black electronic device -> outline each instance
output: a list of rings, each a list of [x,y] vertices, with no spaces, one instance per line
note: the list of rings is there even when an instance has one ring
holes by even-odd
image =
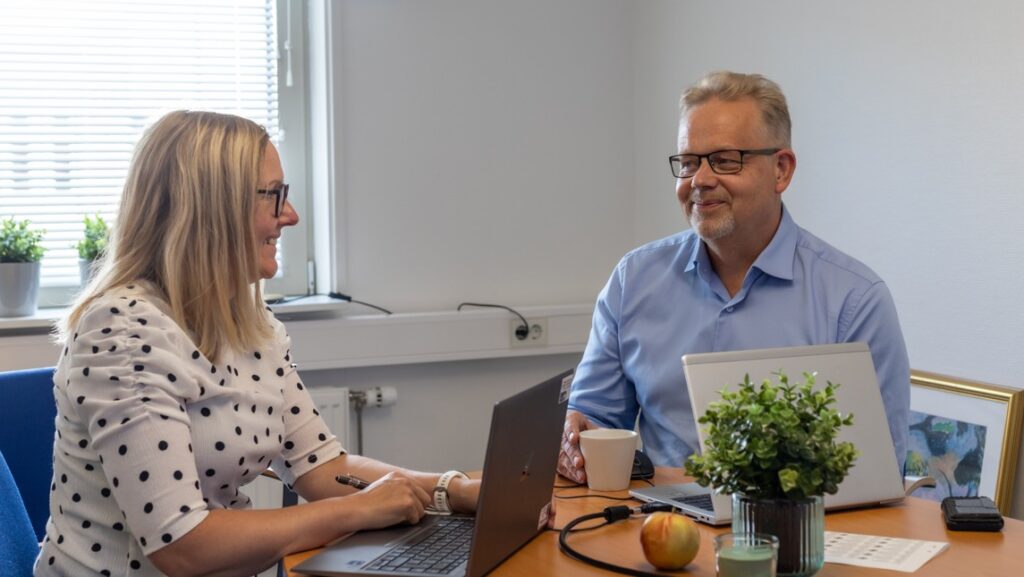
[[[643,451],[637,450],[635,452],[632,470],[631,479],[649,479],[653,477],[655,473],[654,467],[650,459]]]
[[[994,502],[989,497],[945,497],[940,504],[947,529],[961,531],[1000,531],[1004,524],[1003,517]]]

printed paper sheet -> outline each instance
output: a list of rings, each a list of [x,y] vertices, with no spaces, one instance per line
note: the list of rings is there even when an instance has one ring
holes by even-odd
[[[907,572],[914,572],[938,554],[948,547],[948,543],[942,542],[917,540],[825,531],[825,561],[827,562]]]

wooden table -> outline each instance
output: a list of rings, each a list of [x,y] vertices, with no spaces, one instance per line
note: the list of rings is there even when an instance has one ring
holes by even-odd
[[[949,547],[921,568],[916,574],[929,577],[1001,577],[1024,574],[1024,522],[1006,518],[1003,531],[996,533],[947,531],[937,502],[910,497],[901,504],[875,508],[829,513],[825,517],[826,530],[832,531],[949,542]],[[541,534],[491,573],[494,577],[513,577],[615,575],[569,558],[559,551],[557,532],[548,531]],[[646,571],[654,570],[644,559],[639,542],[639,530],[643,518],[631,518],[594,531],[575,533],[569,538],[573,547],[588,555],[609,562]],[[584,514],[599,511],[609,505],[636,503],[603,499],[599,495],[628,496],[626,490],[618,493],[594,492],[581,488],[555,489],[558,497],[592,495],[581,499],[557,499],[557,525],[559,529],[572,519]],[[697,558],[684,570],[667,575],[693,575],[713,577],[715,573],[712,539],[715,535],[730,531],[728,527],[716,528],[700,524],[701,543]],[[899,572],[826,563],[817,575],[821,577],[854,576],[890,577],[908,575]],[[659,468],[653,481],[657,485],[687,481],[681,470]],[[284,560],[288,570],[318,551],[314,550],[292,555]],[[643,486],[647,483],[633,481],[635,486]],[[301,574],[288,572],[290,576],[301,577]],[[569,483],[560,479],[560,485]]]

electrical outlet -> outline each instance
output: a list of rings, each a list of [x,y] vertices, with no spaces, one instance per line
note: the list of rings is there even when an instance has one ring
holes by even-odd
[[[525,339],[519,339],[516,334],[517,329],[522,326],[522,321],[518,319],[512,320],[510,324],[510,342],[512,348],[535,347],[546,346],[548,342],[547,331],[547,318],[527,318],[528,332]]]

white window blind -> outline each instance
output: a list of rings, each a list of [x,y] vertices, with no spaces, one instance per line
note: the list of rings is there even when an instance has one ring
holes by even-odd
[[[275,141],[279,134],[276,7],[274,0],[177,0],[170,2],[147,0],[52,0],[0,1],[0,216],[31,220],[33,228],[45,229],[42,286],[67,286],[79,284],[76,243],[84,235],[83,216],[98,213],[109,221],[116,218],[117,203],[133,147],[144,127],[167,111],[183,108],[211,110],[241,115],[265,126]]]

